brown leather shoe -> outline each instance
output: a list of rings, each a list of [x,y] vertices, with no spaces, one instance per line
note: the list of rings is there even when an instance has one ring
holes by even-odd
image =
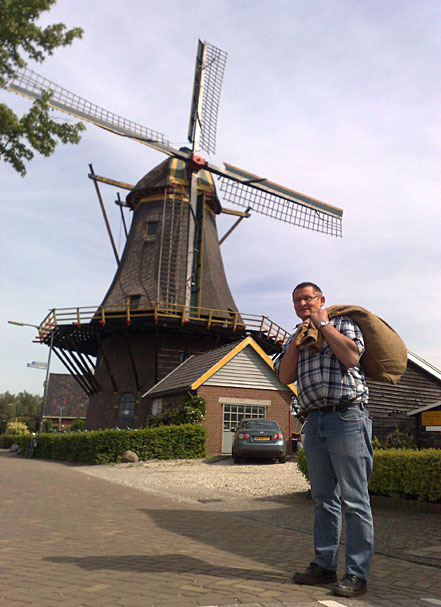
[[[354,597],[359,596],[367,592],[367,581],[353,574],[345,574],[342,579],[333,585],[332,590],[334,595],[346,597]]]
[[[322,567],[315,563],[313,561],[304,573],[295,572],[293,576],[293,582],[297,584],[310,585],[317,585],[336,582],[337,578],[336,576],[336,572]]]

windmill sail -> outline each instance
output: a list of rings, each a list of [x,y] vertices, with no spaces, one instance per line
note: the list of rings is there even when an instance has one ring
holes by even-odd
[[[323,202],[252,174],[225,163],[225,171],[219,171],[219,187],[223,200],[246,208],[250,207],[254,211],[303,228],[336,236],[342,236],[342,209],[335,207]]]
[[[189,140],[193,146],[193,150],[197,152],[202,149],[209,153],[215,153],[216,147],[217,120],[220,94],[227,57],[227,53],[208,43],[199,41],[197,50],[195,72],[188,135]]]
[[[226,201],[246,208],[251,207],[254,211],[303,228],[339,237],[342,233],[342,209],[338,208],[265,179],[226,163],[222,169],[198,157],[198,165],[191,168],[196,171],[203,168],[219,176],[220,184],[220,191]],[[164,135],[106,110],[76,95],[27,68],[16,73],[15,78],[7,85],[10,90],[30,98],[41,99],[42,91],[49,90],[52,94],[49,105],[54,108],[97,125],[105,129],[130,138],[183,161],[194,164],[194,155],[187,149],[173,149]],[[217,109],[222,78],[227,55],[212,45],[199,43],[192,103],[192,117],[190,121],[189,134],[190,140],[208,151],[215,151]]]
[[[53,108],[94,124],[117,134],[129,137],[166,153],[172,154],[169,143],[163,134],[122,117],[96,105],[60,86],[28,68],[16,72],[13,80],[8,83],[8,88],[12,91],[32,99],[41,99],[42,92],[51,91],[51,97],[47,104]]]

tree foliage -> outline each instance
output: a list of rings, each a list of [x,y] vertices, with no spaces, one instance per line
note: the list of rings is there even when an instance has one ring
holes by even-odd
[[[145,427],[156,427],[164,425],[199,424],[203,419],[206,412],[206,402],[204,398],[195,396],[192,397],[188,396],[183,399],[181,406],[169,409],[160,414],[147,416]]]
[[[0,433],[5,432],[8,421],[17,420],[25,422],[32,431],[37,427],[41,415],[42,397],[38,395],[34,395],[24,391],[16,395],[6,392],[0,394]]]
[[[49,10],[57,0],[0,0],[0,88],[7,88],[7,84],[11,79],[16,71],[26,66],[29,59],[42,62],[58,48],[69,45],[77,38],[82,38],[82,29],[77,27],[67,31],[65,24],[57,23],[43,28],[36,23],[42,13]],[[35,151],[45,156],[50,156],[54,151],[58,143],[79,143],[81,131],[85,128],[82,123],[72,124],[50,120],[48,101],[51,95],[50,91],[45,91],[41,100],[36,100],[29,111],[20,117],[6,104],[0,104],[0,158],[11,165],[23,177],[26,173],[25,162],[32,160]]]
[[[6,434],[11,435],[20,435],[29,434],[30,432],[26,424],[22,422],[18,421],[12,421],[7,424]]]

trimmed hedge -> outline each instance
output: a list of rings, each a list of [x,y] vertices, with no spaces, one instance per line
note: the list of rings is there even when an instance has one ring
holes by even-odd
[[[22,435],[21,435],[4,434],[0,435],[0,448],[3,449],[10,449],[11,446],[15,443],[19,444],[19,439],[24,436]],[[27,439],[28,437],[29,439],[30,435],[25,435]]]
[[[206,456],[206,444],[207,432],[205,428],[199,424],[185,424],[178,426],[165,426],[136,430],[116,430],[112,429],[86,432],[74,432],[66,434],[47,433],[39,435],[35,456],[39,458],[93,464],[104,464],[120,462],[122,453],[127,450],[133,450],[141,460],[199,458]],[[24,453],[29,437],[21,437],[16,441],[20,446],[22,455]]]
[[[430,502],[441,502],[441,450],[437,449],[406,450],[402,449],[375,449],[374,454],[373,470],[369,485],[370,493],[390,497]],[[298,453],[297,464],[299,469],[309,482],[309,478],[304,450],[300,449]]]
[[[432,448],[419,450],[389,449],[374,450],[374,463],[372,476],[368,487],[372,493],[396,498],[413,499],[420,501],[434,502],[441,501],[441,450]]]

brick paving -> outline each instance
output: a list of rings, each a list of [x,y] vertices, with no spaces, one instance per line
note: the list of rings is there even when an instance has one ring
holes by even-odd
[[[291,583],[292,570],[303,569],[311,554],[311,534],[277,524],[279,504],[267,505],[265,520],[259,520],[255,509],[251,518],[245,512],[222,510],[218,504],[180,502],[78,473],[74,466],[53,462],[23,459],[3,451],[0,455],[1,503],[0,532],[0,607],[50,606],[81,607],[179,607],[251,605],[255,607],[268,606],[326,605],[334,600],[328,587],[297,586]],[[358,605],[422,605],[421,598],[441,599],[439,562],[428,564],[404,560],[398,547],[395,552],[376,554],[369,583],[369,593]],[[384,527],[401,537],[401,546],[413,547],[403,539],[414,531],[400,516],[395,527],[388,522]],[[439,516],[421,514],[426,530],[433,524],[432,546],[439,531]],[[348,605],[355,603],[344,599],[338,599],[339,604]]]

